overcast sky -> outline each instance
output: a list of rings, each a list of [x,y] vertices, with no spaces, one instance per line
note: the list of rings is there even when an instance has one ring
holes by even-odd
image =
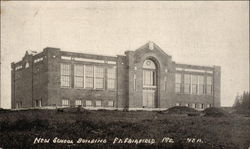
[[[19,61],[24,55],[26,50],[35,50],[39,52],[46,47],[57,47],[66,51],[88,53],[109,55],[114,56],[118,54],[124,54],[124,50],[134,50],[149,41],[153,41],[172,57],[175,62],[199,65],[217,65],[221,66],[221,98],[222,106],[231,106],[237,93],[242,93],[244,90],[249,91],[249,1],[236,2],[223,1],[219,2],[211,1],[207,2],[203,1],[193,1],[179,2],[170,1],[146,2],[141,1],[131,2],[111,2],[105,1],[86,2],[76,1],[72,2],[44,1],[40,2],[36,1],[29,2],[9,1],[1,1],[1,65],[2,69],[1,80],[1,106],[5,108],[10,108],[11,94],[10,63]]]

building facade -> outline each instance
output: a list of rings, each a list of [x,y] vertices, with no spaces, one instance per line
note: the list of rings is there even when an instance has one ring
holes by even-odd
[[[179,64],[173,61],[171,56],[167,54],[158,46],[151,41],[134,51],[126,51],[125,55],[109,56],[87,54],[62,51],[60,49],[47,47],[41,53],[33,54],[26,53],[22,60],[16,63],[11,63],[11,80],[11,104],[13,109],[19,108],[42,107],[56,107],[79,106],[94,108],[129,109],[165,109],[174,106],[188,106],[198,109],[202,109],[213,106],[220,107],[220,81],[221,75],[219,66],[200,66],[183,64]]]

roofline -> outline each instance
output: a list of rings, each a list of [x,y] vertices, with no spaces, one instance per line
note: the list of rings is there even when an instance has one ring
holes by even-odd
[[[63,51],[59,51],[63,53],[67,53],[80,54],[84,54],[90,56],[97,56],[104,57],[117,58],[117,56],[104,55],[89,53],[85,53],[75,52]]]
[[[187,64],[179,63],[175,63],[176,66],[178,67],[178,66],[182,68],[183,67],[198,67],[208,69],[212,69],[216,66],[215,65],[211,66],[212,65],[199,65]]]

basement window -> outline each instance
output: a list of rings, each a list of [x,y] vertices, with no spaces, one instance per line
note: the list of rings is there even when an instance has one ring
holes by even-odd
[[[97,100],[96,103],[96,107],[101,107],[101,100]]]
[[[108,101],[108,105],[109,107],[113,107],[114,105],[113,101]]]
[[[76,106],[81,106],[82,105],[82,101],[80,100],[76,100],[75,103]]]
[[[69,106],[69,100],[67,99],[63,99],[62,102],[62,106],[65,107]]]
[[[42,106],[41,101],[42,100],[35,100],[35,107],[41,107]]]
[[[86,100],[86,105],[87,107],[91,107],[92,105],[92,101],[90,100]]]

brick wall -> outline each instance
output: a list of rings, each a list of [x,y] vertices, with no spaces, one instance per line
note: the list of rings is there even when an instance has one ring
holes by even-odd
[[[26,54],[21,61],[16,64],[12,63],[12,84],[11,82],[12,87],[11,87],[14,92],[12,92],[12,108],[15,107],[17,102],[22,103],[22,107],[32,107],[32,89],[33,91],[32,82],[32,56],[27,53]],[[21,67],[20,69],[16,70],[15,71],[16,66]],[[26,63],[28,67],[26,67]]]
[[[219,107],[221,106],[221,102],[220,98],[221,94],[220,95],[221,88],[220,90],[221,86],[221,70],[220,66],[214,66],[214,71],[213,76],[214,80],[213,78],[214,90],[214,92],[213,90],[214,94],[214,105],[215,107]]]

